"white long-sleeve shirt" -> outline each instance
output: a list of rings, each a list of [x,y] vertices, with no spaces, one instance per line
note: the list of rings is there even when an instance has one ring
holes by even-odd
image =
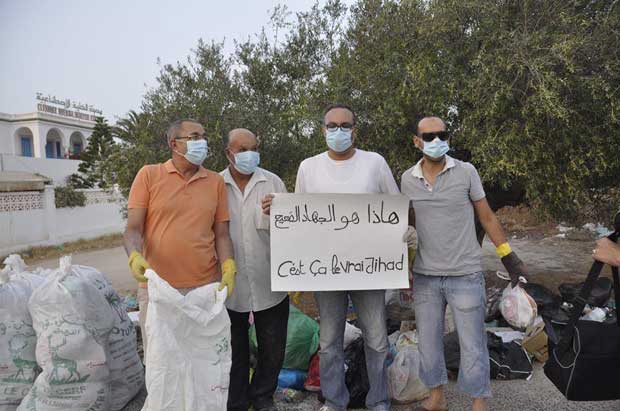
[[[260,311],[273,307],[283,301],[287,294],[286,292],[271,292],[270,242],[269,217],[262,212],[261,201],[268,193],[286,193],[286,188],[279,176],[258,167],[242,193],[235,182],[228,168],[220,173],[223,177],[226,185],[230,218],[230,234],[233,245],[237,271],[234,291],[231,297],[225,302],[228,309],[239,312]]]

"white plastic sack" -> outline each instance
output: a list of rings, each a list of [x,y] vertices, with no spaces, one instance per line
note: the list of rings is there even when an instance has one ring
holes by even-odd
[[[129,318],[125,304],[116,292],[105,275],[92,267],[77,265],[72,265],[72,271],[76,274],[87,279],[103,294],[113,313],[114,324],[109,337],[107,348],[108,352],[111,386],[111,411],[118,411],[125,407],[128,402],[132,400],[141,389],[144,383],[144,369],[137,351],[137,334],[133,323]],[[69,265],[70,260],[66,260]]]
[[[409,348],[413,348],[417,349],[418,339],[416,330],[404,332],[399,333],[398,337],[395,343],[396,349],[397,351],[401,351]]]
[[[429,395],[429,391],[419,377],[420,361],[420,356],[417,347],[417,337],[414,331],[400,334],[395,346],[397,353],[392,364],[388,368],[388,391],[391,399],[396,403],[408,403],[421,400],[425,398]]]
[[[507,284],[509,285],[504,289],[500,303],[500,311],[505,320],[512,326],[519,329],[524,329],[533,323],[537,316],[537,306],[535,302],[519,284],[513,288],[511,284]]]
[[[219,283],[210,284],[194,289],[184,296],[162,279],[152,270],[147,270],[149,300],[146,325],[147,353],[146,384],[148,395],[142,411],[226,411],[231,366],[230,321],[224,305],[227,290],[217,291]]]
[[[362,336],[362,330],[347,322],[345,324],[344,338],[344,342],[343,347],[345,350],[352,342],[356,340]]]
[[[19,407],[17,411],[106,411],[111,409],[111,390],[108,353],[106,348],[114,323],[115,314],[103,295],[86,276],[75,270],[70,264],[70,259],[62,258],[61,268],[46,278],[45,282],[33,292],[29,302],[29,309],[37,335],[36,358],[43,371],[37,378],[32,388]]]
[[[28,301],[34,289],[44,281],[42,277],[26,272],[26,265],[19,255],[11,255],[4,260],[5,266],[0,273],[0,411],[14,411],[31,388],[40,369],[36,362],[35,350],[36,344],[36,334],[32,326],[32,321],[28,308]]]

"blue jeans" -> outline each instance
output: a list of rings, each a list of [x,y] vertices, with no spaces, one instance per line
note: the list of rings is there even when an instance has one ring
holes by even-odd
[[[387,374],[385,364],[388,352],[388,347],[385,308],[385,290],[365,290],[363,291],[338,291],[316,292],[315,297],[320,313],[320,377],[322,393],[326,400],[326,405],[337,411],[346,410],[349,400],[349,394],[345,382],[345,371],[343,343],[348,300],[347,295],[350,295],[359,320],[359,324],[363,334],[367,369],[370,388],[366,398],[367,409],[375,411],[389,411],[389,402],[387,390]]]
[[[448,382],[443,349],[444,321],[446,305],[450,305],[459,338],[460,352],[460,363],[457,387],[474,398],[490,397],[490,366],[484,322],[485,314],[486,296],[483,272],[461,276],[429,276],[414,273],[413,290],[416,324],[419,335],[419,350],[421,359],[420,376],[427,387],[432,388],[444,385]]]

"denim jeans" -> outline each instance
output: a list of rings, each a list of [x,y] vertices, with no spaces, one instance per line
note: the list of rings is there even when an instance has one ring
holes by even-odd
[[[367,369],[370,388],[366,398],[367,409],[375,411],[389,411],[389,403],[387,389],[387,374],[385,364],[388,352],[388,347],[385,308],[385,290],[366,290],[364,291],[338,291],[316,292],[315,296],[320,314],[320,372],[321,390],[328,406],[337,411],[346,410],[349,400],[349,394],[345,382],[345,370],[343,342],[349,294],[355,308],[363,335]]]
[[[228,310],[231,323],[231,334],[232,360],[227,410],[232,411],[247,411],[251,402],[255,410],[274,406],[273,395],[277,387],[279,373],[284,361],[287,335],[287,330],[289,311],[289,300],[287,296],[283,301],[275,306],[265,310],[254,312],[254,322],[256,331],[258,350],[256,368],[250,384],[249,379],[249,359],[250,353],[248,327],[249,312],[244,313]]]
[[[459,276],[429,276],[414,273],[413,289],[416,323],[419,335],[419,350],[421,359],[420,376],[427,387],[432,388],[444,385],[448,382],[443,349],[444,321],[446,305],[451,308],[459,339],[460,351],[460,363],[457,387],[474,398],[490,397],[490,366],[484,322],[486,299],[483,273],[479,272],[474,274]]]

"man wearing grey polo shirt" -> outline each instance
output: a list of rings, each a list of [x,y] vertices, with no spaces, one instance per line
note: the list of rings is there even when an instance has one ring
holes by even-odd
[[[509,273],[513,284],[517,285],[519,276],[526,273],[525,266],[510,248],[498,220],[488,205],[479,175],[473,165],[446,156],[449,149],[449,138],[443,121],[436,117],[426,117],[419,122],[413,142],[423,153],[423,159],[403,174],[401,182],[402,193],[411,199],[410,222],[417,231],[418,247],[413,269],[413,293],[421,359],[420,378],[431,390],[431,396],[422,403],[421,410],[446,410],[447,406],[443,391],[447,378],[443,349],[444,319],[446,304],[451,308],[459,338],[461,356],[458,381],[458,387],[473,398],[472,410],[486,410],[486,398],[490,396],[489,358],[484,323],[486,297],[481,261],[481,249],[477,241],[474,220],[475,212]]]
[[[286,344],[289,303],[286,292],[271,292],[269,216],[262,214],[261,200],[266,194],[287,192],[279,176],[259,167],[258,139],[247,129],[235,129],[229,132],[226,154],[230,164],[221,174],[226,184],[230,217],[230,232],[238,268],[234,292],[226,302],[231,322],[232,361],[227,409],[247,411],[251,403],[255,411],[274,410],[273,395],[277,386],[278,375],[283,363]],[[249,380],[249,351],[248,324],[249,312],[253,312],[258,346],[257,365],[250,384]]]

